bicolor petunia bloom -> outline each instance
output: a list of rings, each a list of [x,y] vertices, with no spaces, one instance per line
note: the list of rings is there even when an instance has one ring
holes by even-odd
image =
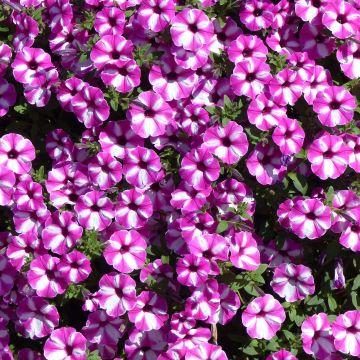
[[[326,314],[324,313],[320,313],[311,316],[305,319],[301,326],[301,337],[303,345],[303,349],[307,354],[312,355],[319,359],[325,359],[329,357],[332,353],[336,351],[334,345],[334,338],[331,332],[331,328],[330,323]]]
[[[246,153],[248,149],[248,143],[246,135],[243,131],[243,127],[235,122],[231,121],[224,127],[220,126],[221,125],[216,125],[207,129],[204,135],[204,146],[212,153],[216,156],[223,162],[226,164],[234,164],[238,162]]]
[[[352,150],[344,141],[342,137],[336,135],[332,135],[328,133],[325,133],[313,141],[309,147],[307,157],[311,165],[311,169],[313,173],[323,180],[329,179],[336,179],[344,173],[347,167]]]
[[[271,340],[280,329],[286,317],[285,311],[280,303],[272,295],[266,294],[264,296],[258,297],[251,301],[243,312],[242,315],[242,322],[245,327],[248,334],[251,338]]]
[[[114,317],[118,317],[133,309],[136,303],[136,283],[129,275],[116,273],[104,274],[99,281],[99,290],[97,293],[97,297],[101,308],[105,310],[108,315]]]
[[[113,233],[107,243],[103,255],[107,263],[112,266],[118,271],[122,273],[129,273],[134,270],[139,269],[144,265],[146,258],[146,252],[147,244],[143,237],[135,230],[121,230]]]
[[[74,208],[77,218],[80,225],[89,230],[96,230],[100,231],[105,229],[110,225],[115,214],[114,210],[114,206],[110,199],[106,197],[104,192],[100,191],[93,190],[88,192],[85,194],[80,196],[76,203]]]
[[[330,86],[325,89],[317,93],[316,97],[313,102],[313,109],[317,114],[320,121],[322,125],[330,127],[334,127],[340,125],[344,125],[348,123],[352,120],[356,106],[356,102],[354,96],[347,90],[343,87],[339,86]]]
[[[230,260],[233,265],[238,268],[250,271],[256,270],[260,264],[260,253],[257,247],[257,243],[255,239],[250,232],[243,231],[235,233],[235,234],[231,240],[230,245]]]
[[[144,291],[137,297],[135,306],[128,313],[129,320],[134,323],[136,328],[141,331],[146,331],[157,330],[162,327],[169,316],[167,312],[168,308],[167,303],[162,297],[155,293],[151,291]]]
[[[273,278],[270,284],[273,289],[275,293],[284,298],[288,302],[293,302],[305,299],[308,295],[312,295],[315,291],[314,279],[312,275],[311,269],[305,266],[289,263],[287,264],[281,264],[275,268]]]
[[[288,215],[291,230],[298,236],[301,238],[315,239],[324,235],[331,226],[331,209],[327,206],[317,199],[306,199],[304,200],[297,200],[293,205]]]
[[[86,338],[82,334],[71,327],[62,327],[53,331],[50,336],[47,340],[44,345],[44,355],[47,360],[67,360],[71,359],[78,360],[86,360]]]
[[[32,162],[35,158],[35,149],[31,141],[18,134],[13,133],[9,133],[0,137],[0,166],[3,166],[12,171],[16,174],[21,175],[25,174],[29,172],[32,166]]]
[[[191,8],[185,8],[174,17],[171,22],[170,32],[173,41],[176,46],[182,47],[187,50],[196,51],[210,43],[211,38],[214,34],[214,28],[212,23],[202,10]]]
[[[150,136],[155,136],[164,135],[166,127],[171,121],[173,116],[173,112],[171,108],[159,94],[151,91],[144,91],[131,104],[126,114],[127,118],[131,123],[131,127],[134,132],[142,138],[146,138]]]
[[[351,355],[355,357],[360,357],[360,311],[356,310],[350,310],[338,316],[335,320],[331,325],[331,330],[334,337],[334,341],[335,349],[343,353]]]

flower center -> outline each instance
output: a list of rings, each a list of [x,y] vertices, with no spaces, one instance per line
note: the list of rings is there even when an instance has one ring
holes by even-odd
[[[310,220],[314,220],[318,217],[312,212],[308,213],[307,212],[306,217]]]
[[[340,14],[337,18],[337,22],[341,24],[343,24],[347,22],[346,16],[342,14]]]
[[[223,32],[222,32],[217,35],[218,39],[219,40],[223,42],[227,39],[227,37],[225,33]]]
[[[130,203],[129,205],[128,203],[128,208],[133,211],[137,211],[138,210],[138,206],[134,203]]]
[[[255,75],[252,73],[250,73],[246,75],[246,80],[250,82],[255,80]]]
[[[223,146],[228,147],[230,147],[232,144],[231,140],[228,138],[223,138],[222,140]]]
[[[175,81],[177,79],[177,75],[176,72],[173,71],[168,74],[167,75],[168,80],[171,81]]]
[[[33,61],[30,61],[28,65],[31,70],[37,70],[38,66],[37,62],[35,60],[31,60]]]
[[[65,348],[65,350],[68,355],[69,356],[73,354],[73,350],[72,346],[67,344]]]
[[[162,13],[162,10],[158,5],[153,8],[154,13],[159,15],[160,14]]]
[[[108,19],[109,23],[111,27],[117,26],[116,25],[117,23],[115,18],[111,17],[109,18]]]
[[[119,59],[120,57],[120,53],[118,51],[114,50],[111,54],[112,58],[115,59]]]
[[[17,158],[18,154],[18,152],[14,149],[13,149],[9,151],[7,155],[8,155],[8,158],[12,159]]]
[[[334,110],[339,109],[341,104],[340,103],[336,101],[332,101],[330,104],[330,108]]]
[[[99,206],[96,204],[95,204],[91,206],[91,210],[95,212],[99,212],[100,210]]]
[[[197,24],[190,24],[188,27],[191,32],[196,33],[198,30],[197,26],[195,25]]]
[[[254,16],[257,17],[261,16],[263,12],[262,9],[256,9],[254,12]]]
[[[149,117],[153,117],[154,115],[154,111],[152,109],[148,108],[147,108],[144,113],[145,115],[145,116]]]
[[[197,169],[201,171],[201,172],[205,172],[207,169],[206,165],[202,162],[201,163],[197,163]]]
[[[323,153],[323,157],[327,159],[329,159],[333,157],[333,152],[331,150],[327,150],[327,151]]]

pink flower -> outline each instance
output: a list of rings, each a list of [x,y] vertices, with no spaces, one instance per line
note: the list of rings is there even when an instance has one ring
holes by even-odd
[[[9,64],[10,64],[10,60],[12,56],[12,52],[10,46],[4,43],[3,42],[0,46],[0,60],[1,58],[0,67],[0,76],[2,76],[5,74]]]
[[[315,239],[324,235],[331,225],[331,212],[330,208],[317,199],[308,199],[304,200],[296,200],[288,215],[291,229],[295,234],[301,238]]]
[[[57,266],[59,273],[63,276],[67,283],[73,283],[77,284],[87,279],[91,271],[90,261],[84,254],[76,250],[62,256],[60,262]]]
[[[279,120],[279,121],[273,133],[272,138],[275,144],[279,146],[281,152],[285,155],[292,155],[298,153],[301,149],[303,145],[305,137],[305,132],[300,126],[297,120],[284,117]]]
[[[254,150],[250,153],[246,161],[246,165],[248,170],[251,175],[256,176],[256,180],[263,185],[271,185],[276,183],[282,180],[284,176],[286,171],[286,167],[282,164],[281,157],[282,159],[282,154],[277,147],[270,144],[265,144],[260,142],[256,145]]]
[[[354,110],[356,106],[356,102],[354,97],[344,88],[340,86],[331,86],[323,91],[319,92],[314,100],[313,107],[314,111],[318,114],[319,121],[325,126],[332,127],[339,125],[344,125],[348,123],[352,120],[354,114]]]
[[[30,269],[27,274],[27,278],[30,286],[35,290],[37,295],[41,297],[46,297],[53,298],[60,294],[64,293],[66,289],[66,284],[63,278],[57,269],[60,259],[49,255],[45,254],[31,261],[30,265]]]
[[[114,64],[106,64],[103,68],[100,75],[103,82],[106,85],[115,87],[118,92],[123,93],[128,93],[140,84],[141,71],[140,68],[134,60],[119,60]]]
[[[58,325],[59,323],[59,314],[55,306],[48,303],[45,299],[35,296],[22,299],[19,303],[16,312],[18,317],[18,321],[25,336],[31,339],[37,339],[45,337],[51,334]]]
[[[328,2],[324,7],[323,11],[322,24],[330,30],[334,36],[340,39],[345,39],[355,35],[358,29],[358,22],[360,19],[360,14],[358,10],[348,2],[341,0],[337,0],[333,2]]]
[[[41,86],[45,82],[46,78],[46,72],[55,67],[52,63],[50,55],[40,48],[36,48],[24,47],[22,51],[18,52],[14,60],[11,65],[13,71],[13,75],[15,80],[25,85],[28,85],[34,87]]]
[[[220,282],[218,290],[220,297],[219,321],[220,324],[224,325],[228,323],[236,314],[241,305],[239,297],[236,292],[230,289],[228,285],[222,284]]]
[[[140,228],[144,226],[153,213],[153,208],[152,203],[150,198],[142,192],[136,189],[132,189],[130,190],[126,190],[120,193],[118,198],[118,202],[116,206],[115,217],[116,221],[122,226],[127,229]]]
[[[224,127],[216,125],[207,129],[204,135],[204,147],[205,147],[222,161],[226,164],[234,164],[238,162],[241,157],[245,155],[248,149],[248,143],[247,138],[243,130],[242,126],[237,124],[236,122],[231,121]]]
[[[27,232],[16,236],[11,236],[6,250],[6,254],[12,266],[18,271],[20,271],[25,262],[30,259],[31,255],[35,257],[42,254],[46,253],[42,245],[35,232]]]
[[[197,286],[205,282],[210,272],[210,262],[205,258],[191,254],[189,254],[178,260],[176,265],[177,279],[179,283],[188,286]]]
[[[146,252],[147,244],[143,237],[135,230],[121,230],[113,233],[107,243],[106,249],[104,251],[103,255],[105,258],[106,262],[120,272],[125,273],[129,273],[134,270],[139,269],[144,265],[146,258]]]
[[[334,347],[334,338],[331,333],[330,323],[325,313],[320,313],[309,317],[302,323],[301,328],[301,337],[304,351],[308,354],[313,355],[319,359],[325,359],[329,357],[331,353],[336,351]]]
[[[4,135],[0,138],[0,166],[3,166],[12,171],[16,174],[21,175],[29,172],[32,166],[31,161],[35,159],[35,149],[31,141],[18,134],[12,133]]]
[[[266,0],[260,0],[255,2],[253,1],[247,0],[241,8],[239,16],[240,16],[240,21],[251,31],[255,31],[268,28],[272,23],[274,14],[273,13],[273,5],[270,1]]]
[[[130,321],[134,323],[136,328],[141,331],[159,330],[162,327],[169,316],[167,312],[168,307],[166,301],[161,297],[155,293],[151,291],[143,291],[137,298],[135,307],[128,312],[128,316]]]
[[[275,293],[284,298],[288,302],[293,302],[304,299],[309,295],[311,295],[315,292],[315,288],[314,279],[311,272],[311,269],[305,266],[301,265],[290,264],[282,264],[275,268],[273,279],[270,284],[273,289]]]
[[[70,359],[77,360],[86,360],[86,339],[80,332],[76,332],[75,328],[69,327],[63,327],[53,331],[50,336],[47,340],[44,345],[44,355],[47,360],[66,360]]]
[[[123,332],[121,328],[124,324],[124,320],[119,317],[111,317],[103,310],[98,310],[94,312],[89,314],[86,324],[81,330],[83,334],[90,343],[97,344],[117,344],[119,339],[123,336]]]
[[[323,12],[323,6],[328,2],[323,0],[316,1],[318,0],[297,0],[295,4],[295,11],[296,15],[302,19],[303,21],[307,21],[311,22],[319,15],[321,16]]]
[[[141,25],[146,29],[156,32],[160,32],[164,30],[168,25],[171,21],[175,15],[175,5],[173,0],[146,0],[142,2],[141,1],[141,5],[137,13],[137,17]]]
[[[8,260],[6,256],[1,254],[0,257],[0,296],[2,297],[8,295],[13,288],[14,286],[16,275],[16,271],[9,260]]]
[[[119,35],[103,35],[100,39],[93,47],[90,53],[90,58],[94,64],[95,67],[100,70],[106,65],[113,65],[120,61],[124,61],[132,59],[132,54],[133,46],[131,41],[126,40],[123,36]]]
[[[284,349],[282,349],[270,355],[265,359],[267,360],[298,360],[298,358],[296,357],[290,352]]]
[[[82,236],[83,230],[76,221],[73,213],[69,211],[54,212],[46,221],[45,226],[42,232],[42,240],[45,248],[50,250],[55,253],[60,255],[64,254],[70,250]]]
[[[141,189],[149,186],[156,182],[156,176],[162,167],[159,156],[153,150],[138,146],[132,149],[127,149],[126,152],[123,164],[123,172],[124,172],[126,181],[131,185]]]
[[[77,117],[80,122],[84,123],[85,127],[89,128],[101,125],[101,124],[108,119],[110,113],[110,109],[108,104],[104,97],[103,92],[99,88],[87,85],[86,84],[71,100],[71,104],[73,111]]]
[[[149,91],[145,91],[140,94],[134,102],[132,102],[126,114],[127,118],[131,123],[131,127],[134,132],[142,138],[146,138],[150,136],[155,136],[164,135],[166,127],[172,119],[173,113],[170,107],[159,94]]]
[[[304,81],[297,72],[289,69],[282,70],[273,77],[269,83],[269,91],[273,98],[276,103],[282,106],[288,105],[294,106],[297,101],[301,96],[304,85]]]
[[[183,99],[189,97],[195,84],[196,78],[195,74],[192,70],[183,68],[177,65],[177,64],[171,55],[163,56],[159,65],[152,65],[149,75],[149,81],[152,86],[154,91],[163,97],[163,99],[167,101]]]
[[[241,34],[235,40],[231,42],[227,50],[228,55],[230,60],[236,64],[244,60],[252,61],[255,59],[266,60],[266,56],[268,52],[267,48],[263,42],[258,36],[254,35],[247,35]]]
[[[255,57],[252,61],[244,60],[238,62],[235,67],[233,73],[230,78],[230,83],[233,90],[235,94],[240,96],[244,95],[252,99],[253,99],[263,91],[265,84],[268,84],[272,77],[270,73],[270,67],[261,59],[255,59]]]
[[[265,91],[257,96],[250,103],[247,110],[247,114],[249,122],[255,125],[259,130],[266,131],[277,125],[280,120],[284,117],[286,117],[286,107],[281,107],[275,103],[271,97],[270,93]]]
[[[136,282],[128,275],[111,273],[109,274],[103,275],[99,282],[98,298],[100,307],[105,310],[108,315],[114,317],[118,317],[133,309],[136,304]]]
[[[96,17],[94,23],[94,29],[98,32],[100,36],[109,35],[122,35],[125,25],[125,16],[123,11],[116,7],[104,7],[102,10],[97,12]]]
[[[211,183],[219,177],[220,173],[220,167],[219,163],[211,154],[207,149],[203,148],[199,148],[187,153],[181,162],[180,175],[182,179],[192,186],[197,190],[204,190],[210,187]]]
[[[224,237],[218,234],[205,234],[201,236],[195,236],[192,240],[187,243],[188,247],[190,253],[194,255],[204,257],[210,261],[211,269],[210,275],[219,275],[220,271],[216,261],[217,260],[227,261],[229,248],[227,242]]]
[[[346,43],[340,46],[339,47],[336,54],[337,59],[340,64],[341,69],[347,77],[351,79],[360,78],[360,70],[359,66],[360,60],[360,46],[356,43],[351,41],[348,43]]]
[[[307,82],[305,82],[303,90],[304,98],[309,105],[313,105],[313,103],[317,95],[332,86],[332,81],[330,73],[328,70],[319,65],[315,65],[313,69],[310,73]]]
[[[345,247],[352,250],[352,251],[356,252],[360,251],[360,227],[358,223],[358,222],[360,218],[360,213],[358,209],[353,209],[358,211],[351,211],[349,215],[351,216],[349,217],[354,219],[354,223],[348,223],[348,224],[343,231],[339,239],[339,243]]]
[[[90,191],[83,195],[79,197],[75,205],[74,209],[76,213],[79,224],[87,229],[101,231],[107,228],[111,223],[114,216],[114,206],[110,199],[106,197],[104,192],[93,190],[95,191]]]
[[[344,141],[340,136],[335,135],[331,135],[328,133],[324,133],[323,135],[313,141],[309,147],[307,157],[311,164],[311,169],[313,173],[323,180],[329,179],[336,179],[344,173],[348,164],[352,150]]]
[[[144,140],[136,134],[133,131],[130,126],[130,121],[126,120],[122,120],[120,121],[110,121],[106,124],[104,129],[100,132],[99,137],[99,142],[103,151],[109,153],[113,156],[117,158],[123,159],[125,156],[126,148],[133,148],[137,146],[144,146]]]
[[[215,32],[212,23],[202,10],[191,8],[186,8],[181,11],[172,19],[170,31],[172,39],[175,45],[181,47],[187,50],[196,51],[210,43],[211,38]]]
[[[186,360],[201,360],[205,359],[214,360],[228,360],[228,358],[225,353],[220,346],[215,345],[204,342],[203,342],[201,343],[200,343],[192,349],[188,350],[185,357]]]
[[[338,316],[335,321],[331,325],[331,329],[335,340],[334,341],[335,349],[343,353],[351,355],[355,357],[360,357],[360,311],[356,310],[352,310]]]
[[[233,265],[238,268],[246,270],[253,271],[257,269],[260,264],[260,255],[255,238],[254,238],[250,232],[241,231],[243,232],[237,232],[232,239],[230,245],[230,260]]]
[[[89,177],[94,184],[98,186],[102,190],[106,190],[110,188],[120,182],[122,177],[122,168],[121,163],[114,158],[110,153],[106,152],[99,152],[91,161],[88,165],[88,171]]]
[[[19,210],[35,210],[35,211],[43,206],[44,202],[43,194],[41,185],[29,179],[22,181],[18,182],[15,190],[13,196],[14,201],[16,205]]]
[[[0,204],[1,206],[5,206],[9,205],[12,201],[12,198],[14,187],[16,180],[15,174],[9,169],[6,166],[0,165]],[[1,147],[0,150],[1,152]]]
[[[245,327],[248,334],[251,338],[270,340],[281,327],[282,323],[285,321],[286,315],[284,310],[280,303],[272,295],[266,294],[263,296],[257,298],[250,302],[242,314],[242,322]]]
[[[125,354],[127,355],[127,359],[132,360],[141,359],[148,360],[155,359],[159,359],[158,357],[167,345],[167,337],[166,331],[162,329],[158,330],[143,331],[133,328],[130,333],[128,340],[125,341]]]
[[[0,117],[6,115],[9,110],[9,108],[15,104],[17,96],[16,95],[16,91],[14,85],[11,84],[7,82],[7,80],[0,77]]]
[[[61,82],[57,90],[56,97],[62,107],[65,111],[73,111],[72,103],[71,102],[74,96],[81,91],[86,84],[86,83],[76,77],[73,77]]]
[[[206,130],[207,125],[210,121],[208,112],[200,106],[195,104],[191,104],[186,106],[183,110],[182,117],[181,115],[179,120],[181,128],[185,131],[184,132],[190,136],[193,136],[201,134]]]

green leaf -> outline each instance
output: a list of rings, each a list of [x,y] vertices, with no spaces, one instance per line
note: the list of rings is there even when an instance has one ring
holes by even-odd
[[[308,189],[308,185],[306,181],[306,178],[303,176],[294,172],[289,172],[287,175],[292,181],[295,188],[297,190],[303,195],[305,195]]]
[[[113,110],[115,111],[119,110],[118,109],[119,104],[118,99],[111,99],[110,101],[110,105]]]
[[[352,303],[356,310],[360,310],[360,299],[359,295],[356,291],[352,291],[351,293],[351,297]]]
[[[354,291],[358,289],[359,287],[360,289],[360,274],[358,275],[354,278],[353,284],[351,290]]]
[[[283,329],[285,330],[282,330],[283,333],[285,337],[288,341],[293,341],[295,339],[295,335],[290,331]]]
[[[328,306],[330,310],[331,311],[335,311],[337,307],[337,303],[333,296],[331,295],[333,294],[328,294],[327,300]]]
[[[231,119],[224,117],[223,119],[222,117],[221,123],[224,128],[228,123],[229,123]]]
[[[258,274],[263,274],[265,272],[268,267],[268,265],[266,264],[260,264],[258,268],[257,268],[255,272]]]
[[[322,304],[324,301],[325,300],[320,298],[316,295],[312,297],[307,301],[305,301],[306,305],[314,306]]]
[[[333,186],[330,186],[327,191],[326,194],[326,199],[327,205],[331,205],[335,194]]]
[[[219,235],[220,234],[224,232],[228,229],[228,223],[225,221],[221,221],[218,225],[216,229],[216,231]]]

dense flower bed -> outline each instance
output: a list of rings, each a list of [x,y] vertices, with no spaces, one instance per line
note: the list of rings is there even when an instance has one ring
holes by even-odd
[[[230,359],[303,360],[307,359],[334,360],[360,358],[360,126],[360,1],[351,0],[1,0],[0,11],[0,359],[39,360],[129,359],[164,360]]]

